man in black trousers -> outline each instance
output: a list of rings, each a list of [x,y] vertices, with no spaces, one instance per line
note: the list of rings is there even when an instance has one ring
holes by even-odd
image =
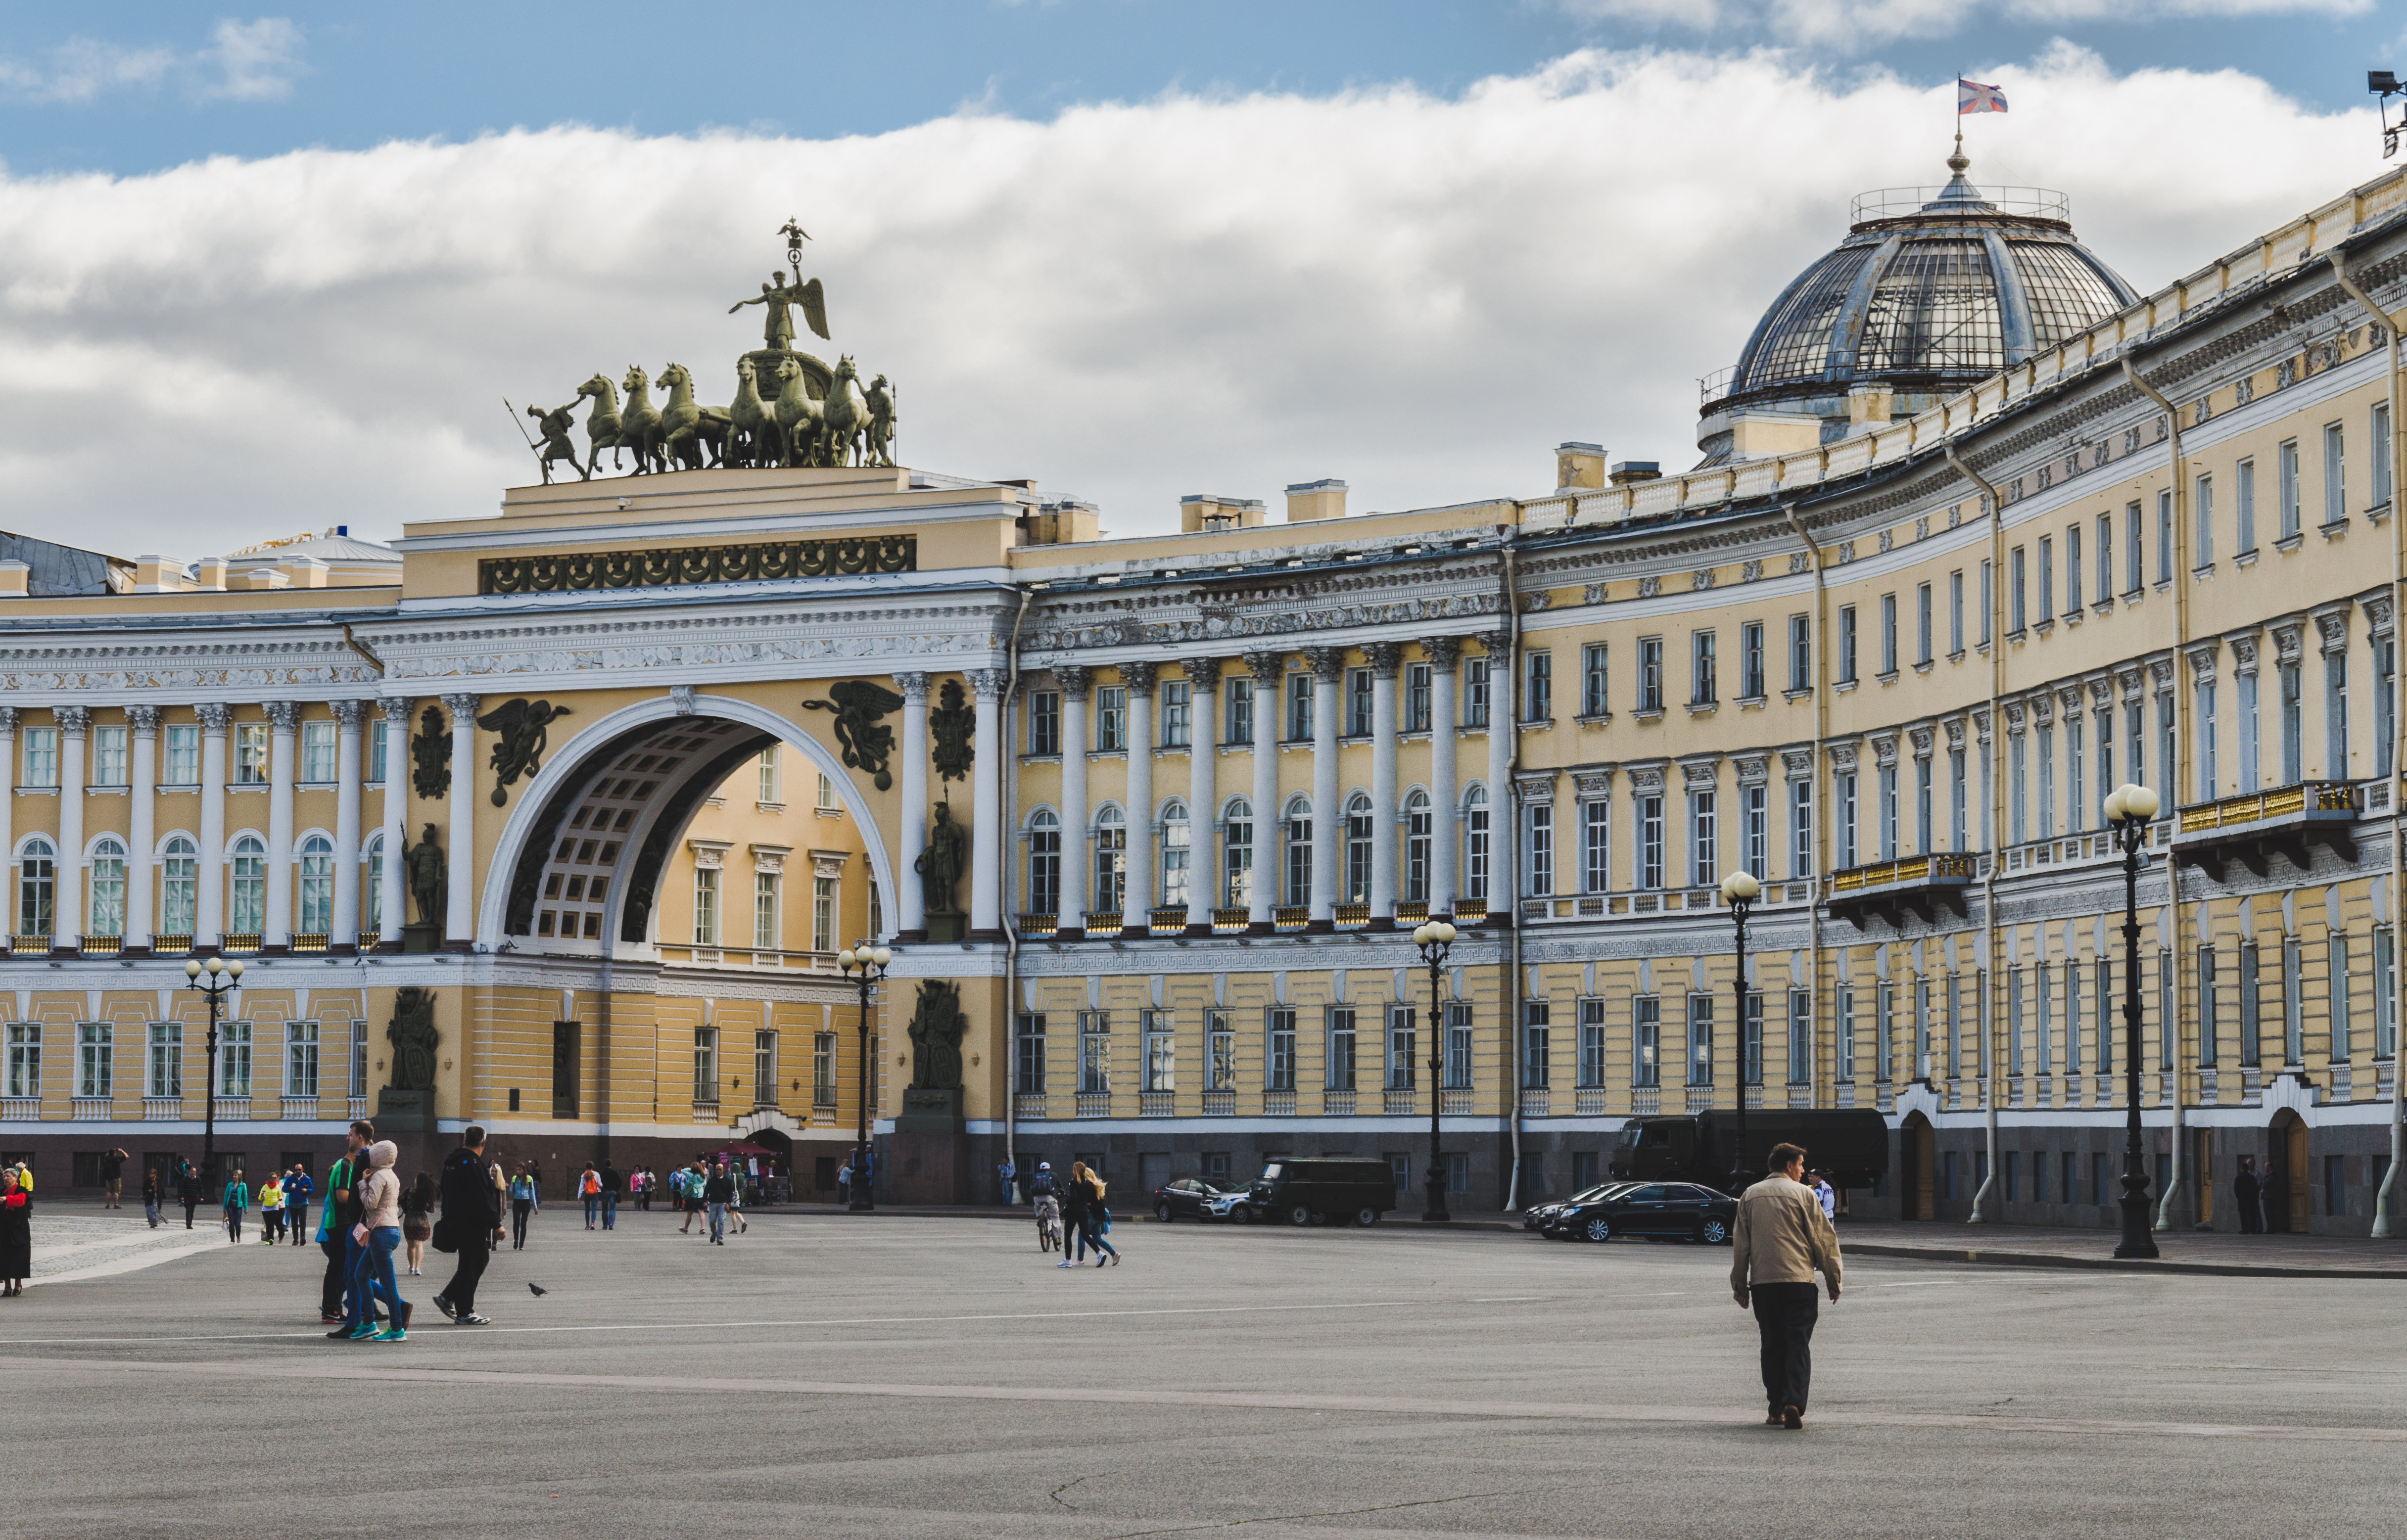
[[[439,1179],[442,1220],[459,1259],[454,1276],[434,1302],[456,1325],[489,1325],[491,1321],[475,1310],[477,1286],[503,1233],[500,1202],[483,1152],[487,1135],[483,1127],[472,1124],[463,1131],[462,1146],[446,1158]]]
[[[1811,1370],[1810,1341],[1817,1315],[1814,1272],[1820,1269],[1833,1303],[1841,1294],[1841,1264],[1835,1233],[1814,1191],[1802,1182],[1805,1150],[1783,1142],[1769,1152],[1773,1174],[1748,1188],[1740,1201],[1733,1229],[1731,1283],[1740,1308],[1753,1307],[1759,1330],[1761,1373],[1768,1399],[1767,1425],[1801,1429],[1807,1400]]]

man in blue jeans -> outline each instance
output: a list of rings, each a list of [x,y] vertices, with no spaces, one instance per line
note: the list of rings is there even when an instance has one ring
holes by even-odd
[[[714,1163],[705,1187],[705,1197],[709,1219],[709,1237],[712,1244],[722,1245],[728,1205],[734,1196],[734,1181],[725,1163]]]
[[[600,1173],[602,1228],[605,1231],[615,1230],[615,1218],[624,1186],[623,1176],[605,1157]]]
[[[365,1251],[350,1235],[364,1215],[356,1191],[365,1148],[374,1141],[373,1124],[361,1119],[350,1124],[347,1137],[348,1150],[330,1171],[329,1186],[318,1236],[328,1262],[321,1303],[323,1317],[341,1322],[335,1330],[325,1334],[331,1339],[346,1339],[374,1308],[358,1276]]]

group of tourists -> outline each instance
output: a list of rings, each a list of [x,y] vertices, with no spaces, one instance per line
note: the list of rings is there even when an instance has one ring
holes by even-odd
[[[226,1183],[220,1195],[222,1225],[232,1244],[240,1244],[245,1215],[255,1205],[260,1218],[260,1241],[267,1246],[284,1242],[299,1246],[307,1228],[309,1202],[317,1190],[306,1166],[296,1163],[287,1170],[272,1172],[253,1188],[247,1186],[242,1173],[236,1172]],[[179,1162],[178,1186],[186,1209],[187,1229],[192,1228],[202,1179],[186,1162]],[[156,1167],[146,1173],[143,1197],[147,1218],[152,1229],[164,1222],[160,1213],[164,1185]]]
[[[716,1245],[723,1245],[728,1225],[732,1222],[739,1235],[749,1229],[742,1212],[744,1180],[724,1158],[705,1157],[673,1172],[669,1178],[670,1192],[684,1211],[679,1234],[697,1233]],[[702,1229],[695,1229],[698,1219],[706,1221]]]
[[[1111,1217],[1107,1203],[1107,1183],[1081,1161],[1074,1161],[1067,1182],[1057,1182],[1049,1162],[1040,1161],[1029,1186],[1031,1201],[1037,1217],[1041,1248],[1049,1251],[1058,1244],[1063,1253],[1058,1268],[1081,1266],[1089,1250],[1094,1251],[1096,1267],[1118,1264],[1121,1256],[1108,1237]]]
[[[321,1319],[331,1340],[406,1341],[414,1307],[399,1294],[393,1255],[404,1248],[407,1276],[420,1276],[425,1246],[458,1256],[453,1278],[433,1301],[456,1326],[491,1324],[476,1308],[476,1290],[501,1235],[505,1181],[501,1167],[485,1156],[486,1131],[472,1124],[442,1165],[440,1178],[421,1172],[406,1191],[392,1168],[399,1153],[393,1141],[376,1139],[373,1125],[364,1119],[350,1124],[345,1153],[329,1171],[324,1216],[316,1238],[328,1262],[321,1283]]]

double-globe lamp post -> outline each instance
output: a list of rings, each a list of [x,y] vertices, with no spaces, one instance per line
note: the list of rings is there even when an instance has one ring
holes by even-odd
[[[869,1152],[869,1133],[872,1076],[869,1016],[872,991],[884,975],[892,954],[889,948],[865,946],[842,950],[836,955],[840,970],[856,984],[859,993],[860,1083],[858,1100],[859,1114],[857,1140],[847,1186],[849,1212],[875,1211]]]
[[[214,1156],[215,1071],[218,1063],[220,1017],[222,999],[237,988],[245,966],[240,960],[228,961],[213,956],[206,961],[188,960],[184,966],[189,987],[203,991],[208,1002],[209,1018],[206,1055],[205,1137],[201,1181],[216,1202],[217,1174]]]
[[[1737,1065],[1736,1070],[1736,1130],[1726,1189],[1734,1196],[1743,1192],[1749,1178],[1746,1138],[1748,981],[1746,976],[1746,920],[1753,903],[1760,896],[1761,883],[1752,874],[1741,869],[1727,876],[1718,887],[1723,903],[1731,910],[1734,924]]]
[[[2128,783],[2109,794],[2102,808],[2124,857],[2127,894],[2126,919],[2123,928],[2125,946],[2125,1015],[2126,1145],[2122,1183],[2122,1235],[2113,1256],[2119,1258],[2155,1258],[2160,1253],[2151,1235],[2149,1181],[2144,1163],[2142,1133],[2140,1064],[2143,1051],[2141,1020],[2140,928],[2137,917],[2137,882],[2144,859],[2142,852],[2148,826],[2160,806],[2158,793],[2143,786]],[[2163,1030],[2172,1032],[2175,1025],[2168,1020]]]
[[[1440,1142],[1440,1119],[1446,1034],[1442,996],[1443,968],[1451,945],[1458,935],[1457,927],[1445,920],[1431,920],[1417,926],[1411,935],[1430,974],[1431,995],[1430,1032],[1431,1150],[1427,1177],[1427,1203],[1423,1222],[1451,1221],[1446,1203],[1446,1175]]]

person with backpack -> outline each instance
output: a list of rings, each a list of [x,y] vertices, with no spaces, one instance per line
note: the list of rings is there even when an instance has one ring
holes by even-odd
[[[306,1168],[296,1162],[285,1176],[282,1182],[285,1197],[288,1229],[292,1244],[299,1245],[308,1228],[308,1204],[315,1188]]]
[[[444,1160],[440,1183],[441,1218],[438,1245],[448,1244],[459,1260],[453,1277],[433,1299],[438,1309],[457,1325],[478,1326],[491,1321],[476,1311],[476,1290],[489,1262],[491,1249],[501,1234],[501,1211],[483,1150],[487,1136],[483,1127],[472,1124],[462,1132],[462,1145]]]

